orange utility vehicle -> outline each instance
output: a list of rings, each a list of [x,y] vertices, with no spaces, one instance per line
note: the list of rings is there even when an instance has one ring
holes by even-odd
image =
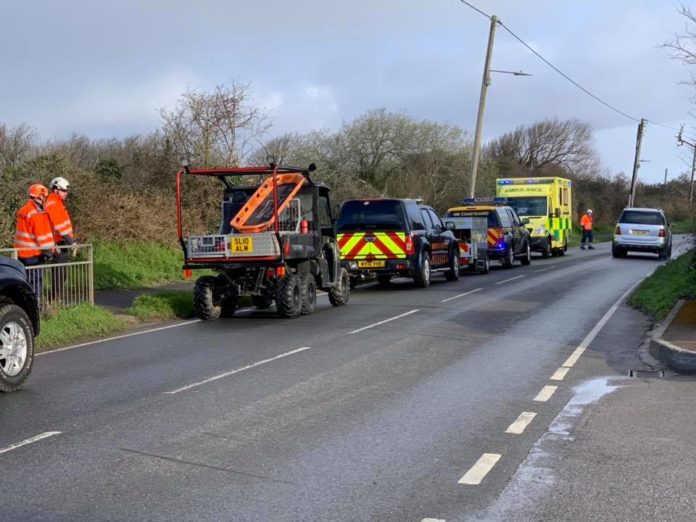
[[[190,275],[192,269],[207,269],[217,272],[217,276],[205,275],[198,278],[194,288],[194,305],[197,316],[205,321],[233,315],[240,296],[249,295],[256,308],[265,309],[275,303],[279,316],[289,318],[315,311],[317,287],[325,290],[332,305],[337,306],[348,303],[350,289],[348,273],[340,265],[340,255],[334,231],[329,187],[311,181],[310,174],[316,169],[313,163],[306,169],[277,165],[272,160],[268,166],[215,169],[191,169],[186,165],[177,175],[177,211],[178,235],[184,254],[184,272]],[[217,177],[223,185],[222,220],[217,234],[184,236],[182,211],[182,181],[201,177]],[[240,184],[240,180],[251,180],[246,184]]]

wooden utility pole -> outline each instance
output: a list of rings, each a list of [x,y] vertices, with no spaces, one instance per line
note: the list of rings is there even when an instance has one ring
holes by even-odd
[[[490,84],[490,67],[492,56],[494,38],[498,19],[495,15],[492,15],[488,43],[484,67],[477,119],[475,134],[471,176],[470,184],[469,197],[474,197],[481,142],[481,138],[483,126],[483,120],[488,87]]]
[[[645,122],[645,119],[641,118],[640,122],[638,126],[637,136],[636,147],[633,170],[629,200],[628,204],[629,208],[634,206],[635,196],[638,174],[638,170],[640,166],[640,153]]]
[[[664,185],[666,186],[667,184],[668,170],[669,169],[665,168],[664,181]]]
[[[693,199],[694,185],[694,174],[696,170],[696,144],[683,139],[682,135],[683,131],[683,125],[677,137],[678,147],[684,144],[688,145],[692,148],[693,152],[692,162],[690,183],[689,188],[689,208],[691,208],[692,203]]]

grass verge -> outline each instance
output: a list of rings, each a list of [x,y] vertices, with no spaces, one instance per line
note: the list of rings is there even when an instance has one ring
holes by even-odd
[[[681,221],[673,222],[672,225],[672,234],[679,234],[696,233],[696,218],[692,218]]]
[[[182,261],[182,255],[181,250],[151,242],[139,241],[121,241],[117,242],[99,241],[94,243],[94,271],[95,289],[100,290],[129,289],[146,287],[183,280],[181,271]]]
[[[647,313],[653,320],[658,321],[664,319],[680,298],[696,296],[696,250],[692,250],[661,266],[649,277],[643,281],[632,295],[628,303],[632,306]]]
[[[72,308],[60,308],[54,311],[41,322],[41,332],[37,339],[37,351],[40,352],[52,347],[66,345],[86,339],[105,336],[119,332],[127,328],[127,322],[100,307],[87,304],[83,304]]]
[[[186,319],[194,317],[195,313],[193,303],[193,294],[189,291],[165,291],[153,294],[144,294],[137,297],[134,301],[132,306],[126,310],[126,313],[134,316],[142,321],[155,320]],[[241,296],[238,301],[238,307],[245,307],[251,305],[251,298],[248,296]]]
[[[593,230],[594,243],[598,243],[610,241],[612,240],[614,227],[610,226],[596,226]],[[571,238],[569,242],[569,247],[575,247],[579,246],[582,238],[582,232],[579,226],[575,225],[574,224]]]

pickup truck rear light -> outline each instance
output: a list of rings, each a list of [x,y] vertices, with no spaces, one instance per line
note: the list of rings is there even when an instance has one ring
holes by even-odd
[[[409,255],[413,255],[415,252],[414,243],[413,238],[411,234],[410,234],[406,236],[405,241],[405,246],[406,254]]]
[[[664,228],[660,228],[659,231],[658,236],[663,238],[666,237],[666,232]]]

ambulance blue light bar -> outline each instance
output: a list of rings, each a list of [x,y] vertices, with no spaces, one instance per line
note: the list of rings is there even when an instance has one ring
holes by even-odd
[[[466,198],[461,201],[461,205],[469,206],[479,204],[507,205],[508,199],[504,197],[478,197],[476,198]]]
[[[541,178],[517,178],[513,179],[499,179],[497,182],[498,185],[504,185],[527,184],[551,184],[555,181],[553,179]]]

